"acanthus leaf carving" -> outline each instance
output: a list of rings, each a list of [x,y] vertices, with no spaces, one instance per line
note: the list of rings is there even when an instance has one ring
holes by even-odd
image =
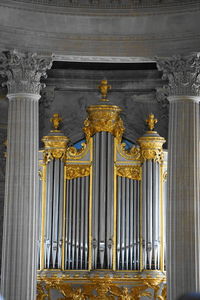
[[[152,278],[151,276],[147,278],[143,278],[139,276],[133,279],[131,286],[128,287],[124,286],[122,282],[120,284],[115,282],[112,278],[108,276],[102,277],[95,276],[93,277],[88,277],[86,283],[80,282],[80,285],[75,287],[71,282],[64,280],[60,278],[42,278],[43,286],[41,290],[42,285],[40,281],[38,284],[39,292],[43,290],[44,295],[48,295],[50,289],[55,289],[61,293],[66,299],[70,299],[75,300],[75,299],[86,300],[92,299],[101,300],[112,300],[116,299],[123,300],[139,300],[143,297],[166,300],[166,286],[164,277],[156,278]],[[36,299],[44,299],[39,297]],[[62,298],[57,299],[61,300]]]
[[[157,62],[157,66],[160,71],[163,71],[163,76],[161,77],[165,80],[168,80],[168,85],[164,86],[164,90],[171,96],[176,95],[181,95],[200,96],[200,54],[193,54],[188,56],[182,56],[178,55],[163,59],[159,58],[156,58]]]
[[[0,58],[0,73],[3,77],[7,77],[7,81],[3,84],[8,87],[8,94],[23,93],[39,94],[41,89],[44,85],[40,81],[41,76],[46,77],[46,70],[51,68],[52,63],[52,59],[50,56],[44,57],[40,56],[35,53],[27,52],[22,53],[15,50],[9,52],[1,53]]]

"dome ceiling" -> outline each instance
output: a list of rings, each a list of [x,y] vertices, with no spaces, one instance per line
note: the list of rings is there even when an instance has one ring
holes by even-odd
[[[200,23],[200,0],[81,0],[0,0],[0,50],[7,50],[15,48],[19,50],[36,52],[44,54],[53,54],[56,60],[72,61],[129,62],[154,61],[156,56],[169,56],[179,54],[186,54],[200,51],[200,35],[199,31]]]

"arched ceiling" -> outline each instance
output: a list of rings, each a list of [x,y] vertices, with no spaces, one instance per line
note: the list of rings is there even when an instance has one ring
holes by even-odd
[[[41,53],[54,54],[56,60],[89,61],[129,62],[140,61],[153,61],[155,56],[167,56],[175,54],[187,54],[190,52],[199,52],[200,46],[200,35],[199,31],[200,23],[200,1],[171,0],[73,0],[0,0],[0,49],[4,50],[16,48],[22,50],[35,51]]]

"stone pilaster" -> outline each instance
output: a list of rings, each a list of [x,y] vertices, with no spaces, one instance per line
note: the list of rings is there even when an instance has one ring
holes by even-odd
[[[14,51],[0,55],[0,70],[2,75],[7,76],[7,82],[9,105],[8,128],[7,160],[6,165],[6,182],[4,212],[4,225],[3,238],[1,287],[2,293],[6,300],[36,300],[36,269],[37,263],[36,257],[37,225],[38,197],[37,193],[38,173],[38,104],[41,88],[40,77],[45,75],[46,69],[51,67],[51,58],[41,58],[35,54],[27,53],[21,53]]]
[[[199,55],[192,55],[187,57],[174,57],[164,60],[158,60],[158,68],[163,71],[163,78],[168,79],[169,83],[167,89],[169,95],[168,99],[170,103],[169,119],[168,156],[168,192],[167,215],[167,224],[166,228],[167,234],[167,273],[168,299],[173,300],[177,299],[181,295],[188,292],[200,292],[200,227],[199,178],[200,167],[199,162],[200,158],[199,147],[199,103],[200,99],[199,92],[199,82],[200,60]]]

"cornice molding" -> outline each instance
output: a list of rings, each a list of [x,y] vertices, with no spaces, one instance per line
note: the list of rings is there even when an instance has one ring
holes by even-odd
[[[200,40],[200,34],[196,32],[170,33],[162,34],[135,34],[124,36],[120,35],[114,36],[109,34],[105,35],[101,34],[97,35],[60,33],[53,32],[35,31],[27,29],[18,28],[14,28],[2,25],[0,29],[0,51],[7,51],[14,48],[24,51],[36,52],[42,55],[51,55],[53,52],[53,59],[60,61],[98,62],[130,63],[139,62],[151,62],[155,61],[155,55],[164,57],[178,53],[185,54],[197,51],[199,50]],[[111,42],[116,43],[114,48]],[[88,43],[90,43],[90,47],[88,49]],[[113,56],[109,56],[111,52]],[[27,43],[27,39],[30,41]]]
[[[182,0],[181,5],[179,1],[175,1],[163,0],[160,3],[160,0],[148,1],[152,3],[147,4],[146,1],[129,0],[123,1],[114,1],[110,0],[106,1],[87,1],[89,2],[78,0],[75,1],[67,0],[66,1],[60,0],[1,0],[0,6],[9,7],[17,9],[27,10],[50,13],[56,14],[95,15],[106,15],[119,16],[123,15],[136,16],[140,15],[169,14],[189,12],[200,10],[200,0],[190,0],[192,1]]]

